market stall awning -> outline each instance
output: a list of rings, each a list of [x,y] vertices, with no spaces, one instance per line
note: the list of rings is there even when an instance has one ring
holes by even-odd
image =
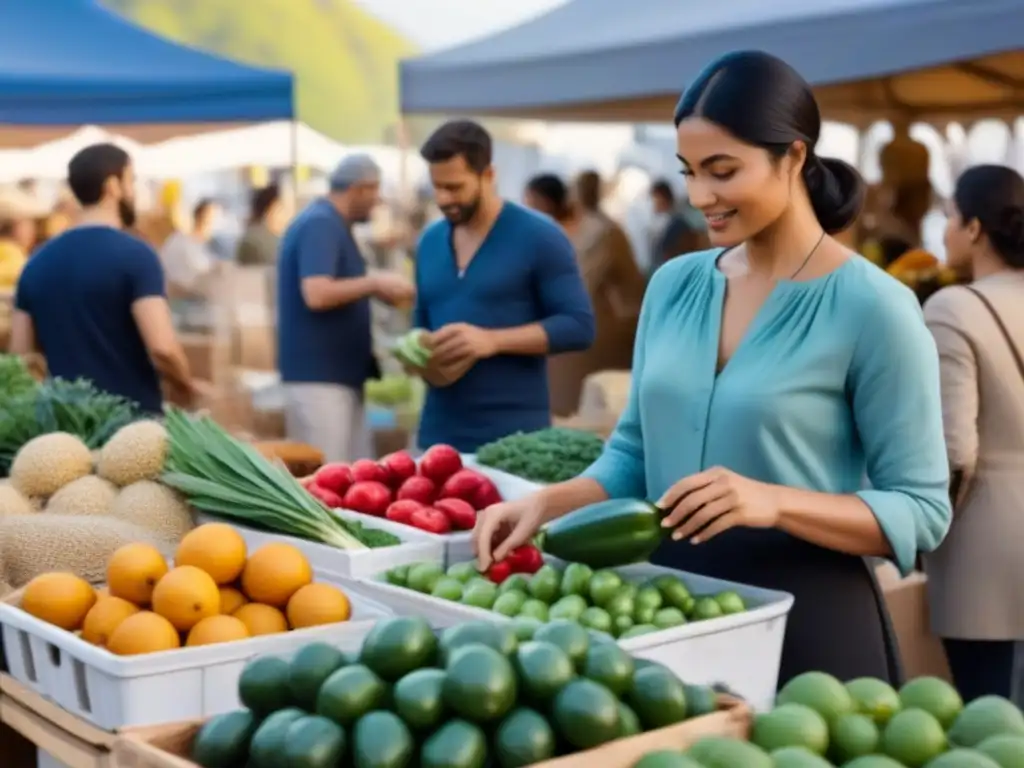
[[[401,63],[401,106],[406,113],[466,113],[523,116],[554,120],[667,121],[680,92],[711,59],[733,49],[760,49],[781,56],[818,87],[824,111],[830,118],[863,121],[901,113],[912,119],[941,121],[974,114],[1017,116],[1024,108],[1024,0],[728,0],[726,4],[675,0],[572,0],[545,15],[479,41]]]
[[[204,125],[288,119],[293,116],[293,82],[290,73],[250,67],[171,42],[130,23],[91,0],[52,0],[4,4],[4,43],[0,48],[0,124],[7,126],[0,134],[0,143],[34,144],[84,124],[111,126],[144,125],[147,140]],[[171,124],[177,127],[171,131],[152,128]],[[119,133],[131,134],[135,132],[118,128]]]

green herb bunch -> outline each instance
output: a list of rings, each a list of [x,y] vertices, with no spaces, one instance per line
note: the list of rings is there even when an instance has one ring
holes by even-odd
[[[480,447],[476,453],[476,459],[482,465],[507,472],[532,481],[544,483],[557,483],[576,477],[591,465],[600,454],[604,444],[602,439],[591,433],[562,427],[553,427],[530,433],[515,433]]]

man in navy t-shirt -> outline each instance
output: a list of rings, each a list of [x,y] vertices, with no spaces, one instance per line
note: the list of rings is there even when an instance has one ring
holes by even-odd
[[[175,334],[165,292],[163,271],[156,253],[145,243],[121,230],[134,224],[134,176],[129,156],[114,144],[97,144],[81,150],[69,163],[68,184],[83,208],[78,224],[44,245],[28,262],[18,282],[10,351],[19,354],[43,353],[51,376],[88,379],[101,389],[136,402],[145,412],[157,414],[162,411],[161,375],[174,401],[188,405],[198,390],[190,377],[186,358]]]
[[[289,438],[320,449],[328,461],[348,461],[371,456],[372,448],[363,410],[363,390],[365,382],[379,373],[372,346],[370,298],[377,298],[393,304],[412,300],[414,292],[411,282],[392,273],[369,273],[351,232],[352,224],[366,222],[379,200],[380,169],[368,155],[356,154],[343,159],[330,177],[330,194],[311,203],[297,216],[283,236],[278,264],[278,363],[285,392],[286,429]]]
[[[500,198],[495,187],[491,140],[484,128],[470,121],[454,121],[439,127],[420,151],[428,164],[437,202],[445,218],[429,226],[420,238],[416,260],[416,325],[431,332],[426,343],[434,348],[430,366],[422,373],[430,386],[422,413],[418,441],[422,448],[442,442],[471,453],[483,444],[518,431],[533,431],[551,425],[546,356],[589,348],[596,332],[593,310],[576,262],[575,251],[564,232],[552,219]]]

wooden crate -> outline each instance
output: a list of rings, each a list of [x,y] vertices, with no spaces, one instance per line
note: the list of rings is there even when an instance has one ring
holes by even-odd
[[[638,759],[649,752],[665,749],[683,749],[704,736],[715,735],[745,738],[749,735],[752,713],[747,706],[735,700],[722,698],[720,711],[673,726],[607,744],[601,747],[537,764],[533,768],[631,768]],[[192,722],[153,727],[144,732],[137,731],[123,734],[115,743],[113,750],[117,768],[200,768],[188,759],[192,744],[201,724]]]

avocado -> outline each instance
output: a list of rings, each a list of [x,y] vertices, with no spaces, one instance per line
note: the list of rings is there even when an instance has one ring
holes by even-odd
[[[561,648],[568,656],[578,670],[583,668],[590,643],[590,636],[587,630],[577,623],[564,619],[559,619],[550,622],[539,629],[534,636],[534,640],[549,642]]]
[[[586,655],[582,675],[587,678],[604,685],[618,697],[624,695],[631,687],[635,669],[633,659],[616,644],[608,643],[592,643]]]
[[[388,692],[386,684],[369,668],[361,664],[357,664],[337,670],[324,682],[318,694],[316,704],[316,713],[328,718],[342,726],[347,726],[370,711],[381,708],[386,704]]]
[[[472,644],[461,647],[449,663],[443,686],[444,703],[458,715],[472,722],[485,723],[500,719],[510,711],[516,702],[517,692],[516,678],[512,665],[506,657],[491,647],[481,644]]]
[[[514,657],[514,664],[521,687],[521,695],[532,702],[543,703],[554,697],[560,689],[577,675],[572,662],[562,649],[552,643],[540,641],[530,641],[520,646]]]
[[[467,644],[481,644],[486,645],[507,656],[513,654],[518,646],[518,641],[514,630],[506,625],[501,625],[488,621],[477,620],[463,623],[448,628],[441,634],[440,643],[440,651],[443,663],[447,664],[454,652]]]
[[[415,751],[415,745],[413,737],[409,730],[398,716],[390,712],[378,710],[366,714],[357,721],[352,730],[352,755],[353,763],[356,768],[407,768],[412,765]],[[283,768],[282,764],[275,768]]]
[[[618,700],[605,686],[587,679],[576,679],[565,685],[555,698],[552,707],[553,719],[561,736],[577,750],[591,749],[619,737],[621,727]]]
[[[437,653],[437,639],[429,624],[423,618],[408,616],[379,621],[370,631],[364,640],[360,656],[360,662],[371,669],[382,679],[388,682],[394,682],[410,672],[433,664]]]
[[[294,705],[290,688],[290,670],[288,662],[280,658],[267,656],[254,659],[244,667],[239,678],[238,687],[239,697],[243,705],[252,711],[257,718],[263,718],[276,711]]]
[[[454,719],[442,726],[423,743],[420,759],[420,768],[485,768],[487,761],[487,740],[483,731],[475,724],[459,719]]]
[[[744,768],[773,768],[774,762],[762,749],[745,741],[727,737],[715,736],[708,736],[700,739],[687,750],[686,755],[695,760],[704,768],[736,768],[740,765]]]
[[[645,730],[651,730],[676,724],[686,719],[687,711],[685,692],[681,681],[672,673],[659,665],[651,665],[636,671],[626,698],[627,703],[633,708]]]
[[[240,710],[215,716],[206,722],[199,730],[193,742],[191,754],[192,761],[205,768],[232,768],[245,765],[248,755],[250,740],[256,728],[257,721],[250,710]]]
[[[495,732],[494,743],[497,761],[500,768],[520,768],[551,759],[556,755],[556,739],[554,731],[546,719],[536,711],[528,708],[519,708],[512,711],[501,723]]]
[[[247,765],[251,768],[280,768],[283,764],[283,757],[288,730],[292,724],[301,718],[307,716],[305,712],[296,708],[286,708],[270,714],[255,730],[249,748],[249,761]]]
[[[281,765],[290,768],[336,768],[345,754],[346,743],[345,732],[341,727],[329,719],[315,715],[297,719],[289,727],[286,733]]]
[[[692,758],[685,755],[678,751],[670,750],[662,750],[645,754],[632,768],[704,768]]]
[[[318,642],[303,647],[294,655],[289,664],[289,688],[294,702],[302,708],[310,712],[315,711],[317,695],[325,680],[338,669],[345,665],[345,655],[338,649],[326,643]]]
[[[620,726],[620,738],[624,738],[640,734],[643,730],[638,717],[634,711],[626,704],[620,701],[619,704]]]
[[[394,710],[413,731],[431,730],[440,724],[445,713],[445,707],[443,697],[443,688],[446,677],[445,671],[432,668],[424,668],[409,673],[395,684],[392,693]]]

